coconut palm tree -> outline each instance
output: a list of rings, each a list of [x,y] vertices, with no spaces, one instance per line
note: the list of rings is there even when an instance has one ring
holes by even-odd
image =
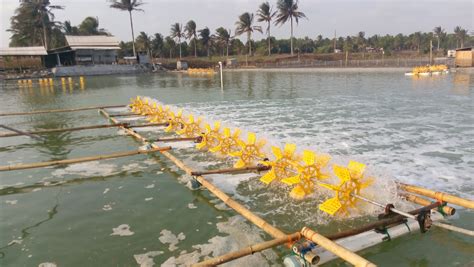
[[[247,40],[249,47],[249,54],[251,57],[252,53],[251,36],[251,35],[253,31],[257,31],[262,33],[262,30],[260,26],[255,26],[253,25],[254,19],[254,15],[255,14],[246,12],[239,16],[239,20],[235,23],[236,25],[236,29],[235,31],[236,35],[242,35],[243,33],[247,33]]]
[[[216,36],[217,41],[226,47],[226,55],[228,58],[229,54],[229,45],[232,39],[231,34],[231,30],[227,30],[222,27],[219,27],[216,31],[217,35]]]
[[[444,33],[444,28],[443,30],[441,26],[438,26],[433,29],[434,34],[436,35],[437,41],[437,51],[439,51],[440,47],[440,40]]]
[[[150,51],[152,44],[151,38],[144,32],[140,32],[139,36],[137,36],[136,40],[136,44],[139,49],[147,52],[147,54],[151,59],[151,53]]]
[[[186,36],[187,39],[191,39],[192,37],[194,44],[194,53],[196,58],[197,56],[197,29],[196,24],[193,20],[189,20],[184,29]]]
[[[111,3],[110,7],[113,8],[123,11],[128,11],[129,13],[132,36],[133,54],[135,58],[136,56],[135,40],[134,33],[133,22],[132,15],[132,11],[142,11],[144,10],[137,8],[145,4],[140,0],[109,0]]]
[[[271,22],[277,12],[273,12],[273,8],[270,6],[269,2],[265,2],[260,5],[258,10],[257,13],[257,21],[260,22],[267,22],[267,29],[266,29],[268,45],[268,54],[270,57],[271,53],[271,35],[270,30],[271,26]]]
[[[179,56],[180,60],[182,56],[181,45],[181,38],[184,37],[184,34],[182,30],[182,25],[178,23],[176,23],[171,25],[171,29],[170,36],[178,41],[179,49]]]
[[[211,34],[211,33],[208,27],[205,28],[198,31],[201,39],[202,44],[206,47],[207,51],[207,55],[209,58],[210,54]]]
[[[464,41],[467,36],[467,31],[459,26],[456,26],[454,30],[454,31],[456,38],[457,42],[457,46],[458,48],[460,43],[460,48],[464,48]]]
[[[43,33],[43,44],[47,50],[48,49],[50,40],[48,40],[48,36],[49,36],[48,32],[51,32],[53,26],[58,25],[54,21],[55,17],[53,11],[54,10],[60,10],[65,8],[63,6],[55,5],[51,5],[50,0],[27,0],[21,1],[25,6],[33,11],[34,18],[29,18],[36,22],[34,23],[41,26]]]
[[[411,41],[412,45],[417,47],[417,52],[420,53],[420,49],[422,38],[422,33],[420,32],[416,32],[411,35]]]
[[[277,26],[278,25],[282,25],[288,21],[289,19],[291,23],[291,36],[290,43],[291,51],[291,55],[293,55],[293,19],[295,20],[298,25],[298,23],[300,18],[307,18],[305,14],[303,12],[299,11],[298,10],[298,0],[278,0],[277,4],[278,14],[275,22]]]

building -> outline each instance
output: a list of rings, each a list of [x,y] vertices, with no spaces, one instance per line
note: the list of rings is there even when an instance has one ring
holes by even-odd
[[[469,47],[467,48],[461,48],[456,50],[455,57],[455,66],[458,67],[474,67],[474,49],[473,47]]]
[[[77,36],[65,35],[67,46],[50,50],[48,52],[49,55],[47,59],[47,67],[52,67],[66,65],[80,65],[103,64],[113,64],[117,63],[117,52],[120,48],[118,39],[113,36],[96,35],[94,36]]]
[[[45,58],[47,54],[46,49],[42,46],[38,46],[36,47],[18,47],[0,48],[0,70],[15,69],[21,70],[28,69],[40,69],[44,67]]]

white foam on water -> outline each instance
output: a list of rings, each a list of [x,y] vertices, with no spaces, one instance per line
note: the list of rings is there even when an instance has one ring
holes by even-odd
[[[112,210],[112,206],[109,204],[107,204],[103,206],[102,210],[107,211],[108,211]]]
[[[225,234],[225,236],[215,236],[208,240],[208,243],[202,244],[197,244],[192,246],[194,251],[187,253],[183,253],[176,257],[171,257],[166,260],[162,266],[188,266],[198,262],[202,259],[219,256],[263,241],[257,228],[246,223],[242,216],[235,216],[224,222],[220,222],[216,224],[217,228],[220,233]],[[268,266],[268,261],[275,262],[278,257],[273,250],[266,250],[236,260],[225,264],[228,266]]]
[[[127,224],[122,224],[117,227],[112,229],[113,233],[109,235],[113,236],[115,235],[120,236],[130,236],[134,234],[135,233],[130,230],[130,226]]]
[[[225,192],[228,193],[237,194],[236,190],[238,185],[244,181],[255,178],[259,178],[258,174],[252,173],[245,173],[243,174],[221,174],[207,175],[206,178],[219,188]]]
[[[359,161],[367,164],[366,176],[376,177],[372,186],[363,191],[363,195],[383,203],[396,203],[397,207],[406,204],[397,197],[393,181],[398,180],[466,196],[474,194],[474,179],[470,175],[474,170],[474,154],[466,152],[465,147],[469,147],[469,134],[459,134],[460,128],[472,128],[468,122],[457,121],[458,113],[447,111],[443,114],[442,124],[432,123],[440,121],[436,115],[413,116],[411,109],[416,103],[401,103],[408,108],[394,112],[389,105],[403,99],[387,99],[384,105],[374,101],[337,95],[337,99],[330,95],[327,99],[308,98],[228,101],[191,103],[180,105],[186,112],[205,116],[210,124],[217,120],[222,121],[222,128],[228,126],[256,132],[259,137],[268,141],[264,151],[272,158],[270,144],[282,147],[286,143],[296,143],[299,153],[304,149],[310,149],[316,152],[329,154],[333,157],[330,165],[334,163],[345,165],[351,160]],[[271,212],[287,213],[296,207],[304,205],[312,210],[333,194],[327,190],[321,190],[322,195],[318,194],[301,202],[295,202],[287,196],[290,189],[281,189],[281,185],[271,185],[267,190],[269,194],[256,194],[250,191],[256,189],[261,191],[264,186],[252,181],[259,178],[254,174],[247,175],[224,175],[208,176],[218,187],[240,199],[250,198],[256,201],[267,195],[265,203],[283,203]],[[196,169],[207,167],[205,162],[196,162],[192,156],[186,158],[185,163]],[[380,212],[379,208],[369,205],[361,204],[363,210],[360,214],[372,214]],[[318,222],[328,222],[327,217],[323,214]],[[333,176],[328,182],[338,184],[338,179]],[[250,190],[240,188],[243,183],[247,183]],[[242,131],[241,139],[247,140],[246,132]],[[189,177],[182,176],[180,180],[189,179]],[[176,112],[179,107],[171,107]],[[342,102],[346,105],[335,105]],[[177,172],[177,168],[169,168]]]
[[[150,198],[145,198],[145,201],[149,201],[153,200],[153,197],[148,197]]]
[[[151,184],[144,187],[147,189],[150,189],[155,188],[155,184]]]
[[[18,200],[5,200],[5,202],[6,204],[15,205],[18,203]]]
[[[98,161],[94,161],[92,162],[88,162],[69,165],[65,168],[56,170],[51,173],[55,177],[63,177],[67,175],[71,175],[83,177],[104,176],[109,176],[117,173],[116,171],[117,167],[115,164],[107,163],[101,163]]]
[[[136,121],[145,119],[143,118],[145,117],[141,116],[136,115],[138,116],[128,117],[123,117],[119,119],[119,122],[128,121]]]
[[[155,257],[160,255],[164,253],[163,251],[150,251],[143,254],[136,254],[135,253],[134,258],[139,266],[140,264],[140,267],[150,267],[155,265],[153,259]]]
[[[135,130],[137,132],[161,132],[165,129],[163,127],[155,126],[153,127],[134,127],[133,130]]]
[[[198,207],[193,203],[188,203],[188,205],[187,205],[189,209],[195,209]]]
[[[36,188],[31,191],[33,192],[37,192],[42,190],[42,188]]]
[[[56,263],[46,262],[45,263],[41,263],[37,266],[40,267],[57,267],[57,264]]]
[[[110,188],[106,188],[103,192],[103,194],[107,194],[110,190]]]
[[[142,166],[138,163],[132,163],[122,166],[122,171],[133,172],[140,172],[138,171],[148,168],[144,166]]]
[[[18,245],[22,244],[23,240],[21,239],[15,239],[11,241],[8,243],[8,246],[15,245],[13,244],[18,244]]]
[[[10,184],[0,185],[0,189],[2,189],[10,187],[20,186],[26,184],[22,182],[18,182],[14,184]]]
[[[129,111],[129,108],[127,107],[118,107],[114,108],[106,108],[106,111],[109,112],[116,113],[120,112],[124,112]]]
[[[160,236],[159,239],[161,243],[165,244],[169,244],[169,251],[173,251],[177,249],[177,244],[181,241],[185,239],[185,235],[182,232],[177,235],[177,236],[170,231],[166,229],[165,229],[160,232]]]

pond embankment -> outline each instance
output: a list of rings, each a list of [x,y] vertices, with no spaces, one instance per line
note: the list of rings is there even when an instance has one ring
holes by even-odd
[[[87,65],[81,66],[80,64],[76,66],[66,66],[56,67],[52,69],[52,72],[55,77],[86,76],[110,75],[119,74],[137,74],[151,72],[152,70],[151,68],[143,65]]]

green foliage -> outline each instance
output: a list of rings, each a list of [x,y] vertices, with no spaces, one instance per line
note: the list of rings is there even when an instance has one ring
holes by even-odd
[[[53,11],[56,10],[63,9],[63,6],[52,5],[49,0],[24,0],[26,1],[21,1],[20,6],[16,9],[14,15],[10,18],[11,24],[9,31],[12,32],[10,46],[44,46],[49,49],[51,43],[58,44],[56,43],[61,43],[62,38],[60,37],[56,40],[50,40],[49,35],[53,37],[57,35],[57,29],[55,29],[60,27],[60,24],[54,21],[55,17]]]
[[[78,35],[109,35],[107,31],[105,29],[99,28],[99,22],[98,18],[90,17],[86,17],[77,28]]]

